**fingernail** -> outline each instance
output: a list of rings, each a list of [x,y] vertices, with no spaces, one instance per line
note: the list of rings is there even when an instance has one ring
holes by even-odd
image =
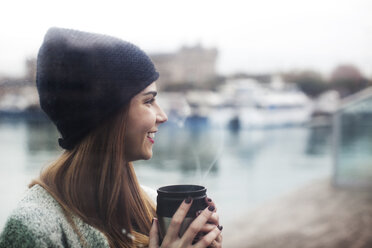
[[[196,216],[199,216],[201,214],[202,210],[200,210],[196,212]]]
[[[217,227],[221,232],[223,228],[222,224],[221,227],[219,224]]]
[[[209,212],[210,211],[214,211],[215,209],[215,207],[211,205],[211,206],[208,207]]]
[[[192,200],[193,199],[189,196],[185,201],[186,204],[190,204]]]
[[[212,202],[212,199],[211,198],[207,198],[208,203],[209,202]]]

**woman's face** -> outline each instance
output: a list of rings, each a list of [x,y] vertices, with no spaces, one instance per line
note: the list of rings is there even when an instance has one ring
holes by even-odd
[[[160,107],[155,99],[157,92],[156,84],[152,83],[146,88],[134,97],[133,97],[131,101],[128,115],[126,137],[126,159],[129,161],[133,161],[141,159],[149,160],[152,156],[152,147],[155,142],[155,134],[158,130],[158,126],[166,121],[167,121],[167,116]]]

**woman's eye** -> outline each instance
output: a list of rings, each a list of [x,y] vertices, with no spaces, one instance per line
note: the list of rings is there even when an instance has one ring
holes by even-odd
[[[153,98],[145,102],[147,104],[152,104],[155,100],[155,98]]]

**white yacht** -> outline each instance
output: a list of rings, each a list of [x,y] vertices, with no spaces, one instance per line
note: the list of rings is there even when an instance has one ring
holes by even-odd
[[[313,105],[311,100],[302,92],[293,87],[289,88],[278,78],[276,78],[268,85],[264,85],[252,79],[236,80],[227,83],[220,91],[220,95],[224,96],[225,100],[219,107],[211,109],[209,117],[210,123],[214,126],[225,127],[232,123],[241,128],[265,128],[302,125],[310,121]]]

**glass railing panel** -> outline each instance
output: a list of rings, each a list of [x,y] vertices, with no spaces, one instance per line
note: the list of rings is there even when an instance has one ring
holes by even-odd
[[[334,178],[337,185],[341,186],[372,187],[372,96],[360,100],[350,103],[345,107],[339,110],[335,115],[334,124],[335,137],[334,141],[335,170]]]

